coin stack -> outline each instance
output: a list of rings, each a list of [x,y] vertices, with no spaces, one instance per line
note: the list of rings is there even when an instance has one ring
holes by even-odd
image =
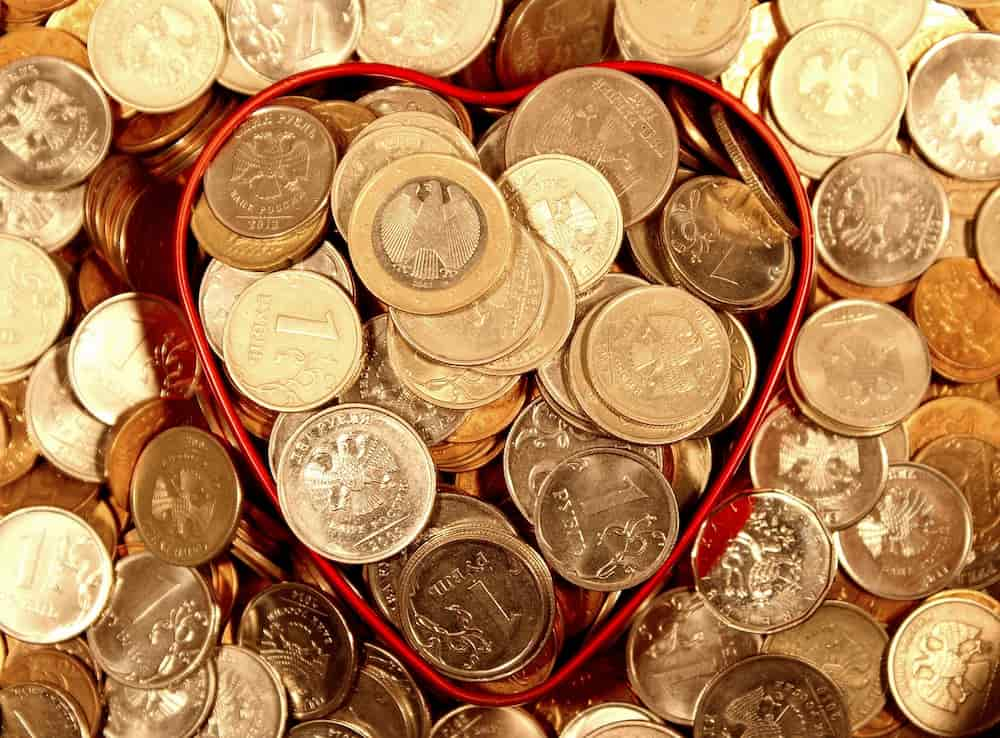
[[[443,738],[454,735],[601,738],[806,735],[826,738],[987,734],[1000,723],[999,491],[1000,487],[1000,202],[995,91],[1000,88],[1000,5],[990,2],[851,2],[452,0],[426,4],[361,0],[21,0],[5,4],[0,45],[0,546],[0,735],[75,737]],[[626,626],[630,631],[542,700],[522,707],[482,707],[441,701],[363,627],[323,573],[328,560],[438,674],[500,698],[540,685],[613,614],[622,594],[648,581],[667,562],[742,423],[799,266],[792,188],[754,130],[730,108],[679,83],[657,87],[619,70],[582,65],[610,58],[656,60],[712,77],[766,120],[792,157],[811,200],[819,279],[778,392],[753,435],[742,476],[692,535],[691,556]],[[470,110],[456,99],[404,83],[314,86],[261,107],[237,127],[208,169],[190,221],[199,250],[194,331],[178,310],[171,237],[180,188],[205,144],[245,96],[296,73],[358,56],[491,90],[541,82],[513,108]],[[276,507],[247,474],[236,432],[248,432],[273,473]],[[207,384],[193,344],[202,334],[224,370]],[[213,397],[219,380],[230,397],[231,428]]]

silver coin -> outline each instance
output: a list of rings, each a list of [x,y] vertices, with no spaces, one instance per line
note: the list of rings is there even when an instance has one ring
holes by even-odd
[[[208,658],[195,673],[174,684],[158,689],[151,690],[130,688],[110,678],[105,681],[105,692],[108,708],[108,715],[103,734],[105,738],[161,738],[167,735],[178,738],[191,738],[206,721],[216,697],[217,679],[214,661]]]
[[[112,115],[106,96],[95,80],[83,69],[61,58],[43,56],[23,58],[6,64],[0,71],[0,108],[3,112],[3,121],[0,125],[0,177],[15,187],[36,190],[62,190],[83,182],[106,156],[110,147],[113,129]]]
[[[308,420],[289,439],[278,465],[277,485],[282,511],[292,530],[302,542],[320,554],[343,563],[367,563],[384,559],[402,551],[414,540],[430,518],[436,486],[435,468],[429,453],[416,431],[398,416],[370,405],[348,404],[321,411]]]
[[[750,474],[754,487],[781,489],[807,502],[814,507],[830,530],[840,530],[853,526],[870,512],[880,498],[886,481],[889,462],[884,443],[880,437],[856,438],[839,435],[816,425],[798,413],[790,406],[784,405],[773,411],[764,421],[754,438],[750,456]]]
[[[357,682],[345,705],[330,715],[327,719],[340,720],[361,727],[367,732],[361,734],[368,738],[420,738],[414,731],[407,717],[407,707],[405,703],[405,695],[393,686],[390,676],[381,670],[369,665],[364,665],[359,672]]]
[[[910,94],[906,109],[907,128],[920,152],[934,165],[949,174],[962,179],[987,180],[1000,178],[1000,123],[996,115],[996,104],[991,92],[1000,82],[1000,35],[988,33],[961,33],[944,39],[923,55],[913,72]]]
[[[214,657],[218,674],[218,690],[212,711],[197,738],[280,738],[285,734],[285,726],[288,714],[287,698],[279,675],[269,663],[259,656],[244,648],[225,644],[217,650]]]
[[[789,33],[795,34],[812,23],[837,18],[857,21],[879,33],[897,48],[903,47],[916,32],[924,19],[928,4],[925,0],[898,0],[889,4],[878,0],[862,0],[855,2],[816,3],[811,0],[778,0],[776,4],[782,23]]]
[[[81,710],[72,698],[62,690],[52,686],[35,683],[20,683],[0,690],[0,730],[5,738],[88,738],[90,733]]]
[[[507,170],[506,149],[506,140],[512,114],[508,113],[499,118],[483,133],[478,142],[477,153],[483,169],[492,179],[497,180]]]
[[[458,116],[448,101],[432,91],[412,85],[390,85],[357,98],[356,103],[372,111],[375,115],[380,117],[399,112],[424,112],[431,113],[456,126],[461,125]]]
[[[700,437],[712,436],[726,429],[742,416],[748,407],[756,387],[758,374],[758,363],[752,338],[744,325],[730,313],[720,313],[720,318],[729,338],[731,359],[729,384],[722,405],[714,417],[696,434]]]
[[[353,726],[348,723],[338,720],[314,720],[294,726],[287,734],[288,738],[375,738],[360,726]]]
[[[662,242],[661,233],[662,211],[658,211],[626,229],[628,245],[634,261],[640,273],[653,284],[673,285],[674,281]],[[698,175],[690,169],[679,167],[673,183],[671,194],[677,187]]]
[[[836,558],[830,534],[813,508],[784,492],[766,490],[738,495],[716,508],[700,529],[691,555],[697,591],[704,597],[707,605],[722,621],[733,627],[755,633],[771,633],[792,627],[808,618],[821,604],[831,586],[836,569]]]
[[[273,476],[277,476],[278,465],[280,456],[291,437],[298,428],[319,411],[304,411],[295,413],[279,413],[268,438],[268,464]]]
[[[630,721],[639,721],[661,725],[661,720],[657,715],[642,707],[627,702],[603,702],[587,708],[578,714],[564,726],[558,738],[588,738],[597,730],[607,726]],[[680,738],[678,734],[668,733],[671,738]]]
[[[448,140],[464,160],[480,167],[480,160],[476,149],[462,130],[455,124],[435,113],[422,111],[406,111],[383,114],[362,129],[352,143],[356,143],[359,139],[388,127],[401,126],[407,126],[425,128],[439,134]]]
[[[629,684],[645,705],[658,715],[672,722],[690,725],[694,721],[697,698],[706,684],[724,669],[744,659],[758,654],[763,643],[760,636],[735,629],[721,622],[706,605],[700,594],[686,588],[677,588],[662,594],[647,604],[633,622],[625,650]]]
[[[900,423],[890,430],[880,436],[887,451],[887,459],[890,464],[903,463],[910,461],[910,450],[909,435],[904,423]]]
[[[547,476],[540,489],[534,511],[535,532],[540,549],[551,567],[564,578],[586,589],[608,591],[628,589],[643,582],[653,575],[670,554],[676,541],[679,527],[679,512],[673,491],[659,468],[643,458],[624,450],[599,448],[582,451],[560,462]]]
[[[984,272],[995,285],[1000,285],[1000,187],[997,187],[982,205],[976,219],[974,238],[976,256]]]
[[[394,692],[402,695],[402,703],[405,707],[408,725],[416,738],[424,738],[429,734],[432,723],[430,709],[422,690],[408,670],[393,653],[373,643],[365,643],[363,649],[363,667],[374,669],[387,678],[387,684]]]
[[[71,242],[83,227],[85,184],[62,190],[31,190],[9,185],[0,180],[0,233],[26,239],[50,253],[57,251]]]
[[[761,655],[737,663],[720,674],[707,686],[699,698],[694,728],[694,738],[713,738],[726,735],[755,736],[787,736],[817,738],[848,738],[851,734],[850,722],[842,694],[837,686],[816,667],[800,659],[785,656]]]
[[[538,553],[515,537],[493,528],[478,526],[458,526],[422,546],[408,562],[401,577],[399,606],[403,633],[414,648],[444,675],[467,681],[485,681],[504,677],[516,672],[533,658],[544,644],[552,628],[555,606],[551,575]]]
[[[492,708],[467,705],[454,709],[440,718],[431,731],[430,738],[489,738],[493,736],[507,736],[519,738],[546,738],[547,734],[540,723],[528,712],[516,707]]]
[[[647,721],[628,720],[624,722],[616,723],[598,728],[595,732],[588,734],[587,738],[682,738],[682,736],[672,728]]]
[[[673,472],[669,478],[682,514],[686,513],[707,489],[713,466],[713,454],[711,442],[706,438],[693,438],[670,444],[665,450],[665,454],[669,454]]]
[[[959,489],[943,474],[922,464],[896,464],[889,467],[889,473],[883,496],[871,513],[854,526],[835,534],[841,565],[850,576],[866,590],[882,598],[905,600],[927,597],[952,583],[966,562],[972,545],[973,523],[969,506]]]
[[[95,660],[109,677],[127,686],[142,689],[156,689],[171,685],[189,675],[201,666],[215,645],[220,615],[208,586],[200,573],[194,569],[166,564],[149,553],[139,553],[119,560],[115,566],[115,585],[106,609],[88,631],[88,641]]]

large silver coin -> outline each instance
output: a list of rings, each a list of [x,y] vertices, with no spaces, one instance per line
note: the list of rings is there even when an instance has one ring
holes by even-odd
[[[197,734],[197,738],[230,738],[280,738],[284,735],[288,713],[287,700],[284,687],[277,672],[266,660],[248,650],[237,646],[227,645],[220,647],[215,656],[218,679],[218,689],[213,709],[203,729]]]
[[[161,738],[168,735],[179,738],[188,738],[194,735],[206,721],[216,698],[217,678],[214,660],[208,658],[197,671],[180,681],[156,690],[137,689],[123,685],[110,678],[105,681],[105,691],[108,707],[108,716],[104,731],[104,738]]]

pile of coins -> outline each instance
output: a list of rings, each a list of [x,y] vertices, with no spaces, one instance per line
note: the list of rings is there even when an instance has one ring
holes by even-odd
[[[726,738],[781,735],[871,738],[987,734],[1000,723],[1000,131],[1000,4],[989,2],[586,0],[457,0],[417,3],[365,0],[7,0],[0,46],[0,597],[0,735],[62,737],[444,738],[455,735],[542,738]],[[780,390],[754,432],[746,464],[697,532],[690,557],[609,647],[543,700],[517,708],[456,705],[429,691],[363,625],[324,577],[317,559],[329,559],[437,673],[500,699],[539,685],[610,617],[623,594],[649,580],[668,559],[744,420],[797,273],[799,225],[791,209],[792,189],[752,129],[729,108],[692,89],[585,64],[612,58],[668,63],[714,79],[765,119],[788,152],[811,199],[819,275]],[[274,512],[237,452],[238,440],[207,388],[173,275],[172,230],[182,187],[206,143],[245,97],[295,73],[357,58],[410,68],[484,91],[540,83],[514,107],[475,109],[419,86],[366,80],[314,85],[255,110],[211,162],[190,218],[201,332],[221,362],[231,409],[269,464],[279,497]]]

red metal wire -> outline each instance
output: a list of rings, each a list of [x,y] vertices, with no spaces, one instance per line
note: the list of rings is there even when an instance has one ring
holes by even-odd
[[[749,417],[724,466],[707,491],[668,560],[656,575],[634,592],[593,637],[555,671],[549,679],[537,687],[511,695],[493,695],[445,679],[411,649],[394,628],[380,617],[331,562],[312,553],[319,568],[342,598],[387,646],[426,684],[452,700],[487,706],[509,706],[538,700],[569,680],[590,658],[621,633],[642,603],[665,584],[673,569],[693,543],[698,530],[737,471],[764,416],[765,410],[779,383],[797,331],[808,304],[813,272],[814,246],[808,200],[794,164],[775,135],[759,117],[715,83],[681,69],[646,62],[614,62],[597,65],[690,86],[722,103],[752,128],[774,156],[791,187],[801,229],[798,277],[787,319],[780,329],[781,337]],[[188,234],[191,215],[207,167],[238,126],[254,111],[281,96],[308,85],[346,77],[383,77],[416,84],[473,105],[502,106],[518,103],[533,86],[501,92],[477,92],[407,69],[381,64],[352,63],[303,72],[279,82],[241,105],[213,136],[194,165],[181,197],[174,233],[175,267],[183,310],[190,324],[207,383],[257,480],[279,510],[277,490],[268,467],[238,418],[201,323],[189,277]]]

